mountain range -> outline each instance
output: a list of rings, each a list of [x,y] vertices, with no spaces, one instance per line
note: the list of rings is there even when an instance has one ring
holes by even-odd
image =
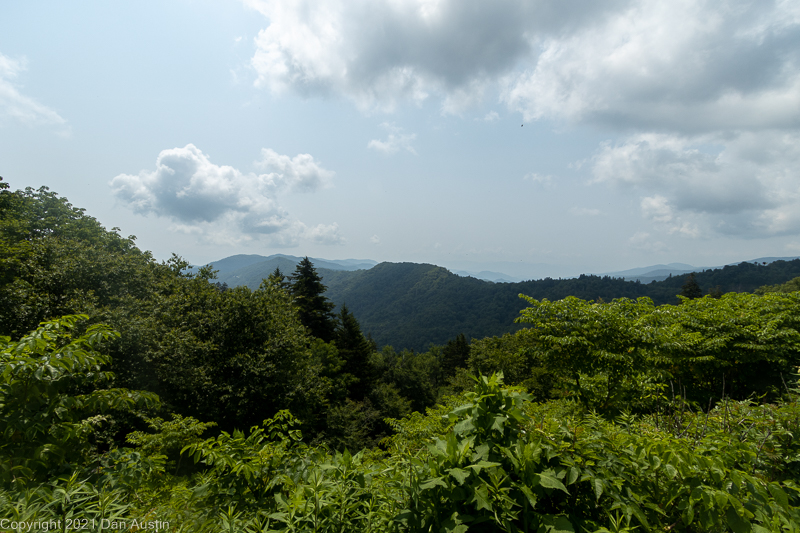
[[[378,263],[367,260],[328,260],[311,259],[327,288],[326,294],[337,307],[345,304],[379,346],[391,345],[398,349],[425,350],[431,344],[442,344],[462,333],[469,338],[481,338],[515,331],[521,327],[513,322],[527,303],[518,296],[524,294],[539,299],[558,300],[570,295],[589,300],[648,297],[658,304],[677,304],[688,265],[676,263],[617,273],[640,278],[636,281],[610,275],[581,275],[574,278],[495,283],[473,277],[463,277],[437,265],[410,263]],[[695,277],[703,292],[749,292],[761,286],[782,283],[800,275],[800,259],[759,258],[748,262],[711,269],[697,269]],[[286,275],[290,275],[301,258],[280,254],[267,257],[237,255],[212,263],[212,267],[218,270],[218,280],[232,286],[246,285],[254,290],[277,267]],[[667,270],[666,279],[643,282],[647,277]]]

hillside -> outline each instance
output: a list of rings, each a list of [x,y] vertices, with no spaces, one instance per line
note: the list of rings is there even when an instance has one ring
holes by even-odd
[[[311,258],[328,289],[327,295],[339,308],[344,302],[377,344],[423,351],[431,344],[442,344],[462,333],[468,338],[482,338],[519,330],[514,321],[525,304],[518,294],[524,294],[539,299],[558,300],[570,295],[589,300],[649,297],[657,304],[678,304],[677,297],[689,271],[647,283],[606,275],[582,275],[576,278],[497,283],[459,275],[437,265],[410,263],[382,263],[372,266],[374,262],[366,260],[328,260]],[[800,275],[800,258],[790,261],[776,260],[766,265],[749,262],[696,272],[696,279],[705,295],[712,292],[750,292],[761,286],[783,283]],[[254,289],[278,267],[286,276],[293,272],[300,257],[277,254],[266,257],[258,255],[237,255],[214,262],[212,266],[219,271],[218,280],[232,286],[245,286]],[[690,265],[671,264],[663,266],[673,269]],[[626,272],[630,277],[637,269]]]
[[[647,284],[615,278],[586,275],[571,279],[547,279],[514,283],[495,283],[458,276],[441,267],[425,264],[403,263],[382,263],[370,269],[350,272],[319,269],[328,290],[327,296],[338,306],[345,303],[360,322],[364,331],[370,333],[377,344],[425,351],[431,343],[442,344],[462,332],[469,338],[480,338],[515,331],[520,327],[512,323],[526,303],[517,296],[523,294],[539,299],[559,300],[567,296],[575,296],[582,299],[607,301],[622,297],[634,298],[645,296],[652,298],[656,304],[678,304],[677,296],[685,280],[684,276],[669,278],[663,281]],[[782,283],[800,275],[800,260],[774,262],[766,266],[747,263],[696,273],[696,280],[705,294],[718,288],[722,292],[750,292],[763,285]]]

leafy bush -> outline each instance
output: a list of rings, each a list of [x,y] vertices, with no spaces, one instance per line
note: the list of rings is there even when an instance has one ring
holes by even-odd
[[[1,482],[5,484],[25,484],[46,479],[58,473],[67,473],[86,462],[93,450],[89,438],[98,426],[107,420],[107,415],[115,410],[127,410],[137,406],[155,406],[159,400],[154,394],[111,388],[100,388],[114,376],[100,368],[109,363],[109,357],[97,351],[102,342],[118,334],[105,325],[90,326],[84,334],[74,338],[71,333],[77,322],[87,319],[86,315],[73,315],[42,323],[38,329],[15,343],[7,337],[0,337],[0,363],[4,371],[0,375],[0,432],[3,437],[0,447]]]

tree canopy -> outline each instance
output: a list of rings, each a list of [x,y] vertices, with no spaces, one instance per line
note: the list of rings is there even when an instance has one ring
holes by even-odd
[[[294,273],[290,277],[291,282],[290,290],[297,308],[301,323],[309,329],[311,335],[321,339],[326,342],[332,341],[335,333],[335,324],[333,316],[334,305],[324,294],[326,287],[322,284],[322,280],[309,258],[305,257],[297,266]]]

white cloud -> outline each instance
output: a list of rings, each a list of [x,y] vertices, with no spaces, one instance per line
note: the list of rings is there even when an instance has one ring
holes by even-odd
[[[25,59],[14,59],[0,53],[0,118],[4,115],[12,118],[21,123],[29,126],[44,125],[66,126],[66,121],[56,112],[32,98],[21,94],[15,82],[21,73],[27,69],[27,63]],[[63,133],[68,134],[68,129],[62,129]]]
[[[579,216],[598,216],[602,214],[599,209],[591,208],[584,208],[572,207],[569,211],[572,215]]]
[[[335,245],[345,244],[346,240],[339,234],[339,228],[337,223],[327,224],[329,225],[322,224],[306,229],[304,233],[304,237],[318,244]]]
[[[655,240],[649,233],[640,231],[634,234],[628,241],[630,246],[635,249],[651,253],[657,253],[666,251],[668,248],[663,242]]]
[[[673,211],[666,198],[657,194],[656,196],[643,198],[641,202],[641,209],[644,216],[655,221],[666,223],[672,222],[674,218]]]
[[[289,90],[308,95],[341,94],[363,109],[393,110],[402,101],[419,103],[432,96],[439,97],[444,113],[457,113],[499,90],[507,106],[522,113],[526,119],[551,118],[597,122],[618,126],[691,132],[738,128],[797,127],[800,123],[800,16],[795,2],[748,0],[614,0],[605,2],[566,0],[558,3],[541,0],[504,0],[500,2],[467,2],[460,0],[243,0],[270,21],[257,38],[252,64],[258,76],[257,84],[278,92]]]
[[[792,3],[749,0],[712,1],[708,0],[637,0],[568,34],[538,36],[541,51],[536,62],[529,64],[523,74],[512,73],[507,76],[503,99],[512,109],[519,111],[529,120],[547,117],[601,123],[613,126],[662,129],[684,132],[716,131],[720,129],[794,127],[800,126],[800,20]]]
[[[391,110],[401,101],[421,102],[433,94],[442,95],[444,112],[455,112],[481,98],[487,83],[513,67],[520,57],[530,55],[532,45],[528,33],[537,16],[527,0],[506,0],[499,4],[486,2],[465,2],[458,0],[395,0],[383,2],[363,0],[244,0],[269,20],[269,26],[260,32],[256,40],[257,50],[251,62],[259,76],[257,84],[277,92],[292,90],[305,94],[342,93],[362,108]]]
[[[322,187],[330,186],[330,180],[334,174],[318,165],[310,154],[299,154],[293,158],[285,155],[281,155],[270,149],[261,149],[262,159],[254,163],[257,168],[272,172],[261,177],[270,182],[272,187],[276,190],[286,187],[295,192],[310,192]]]
[[[645,134],[633,135],[619,143],[603,145],[594,157],[592,170],[595,182],[605,183],[644,194],[641,201],[642,214],[650,220],[668,225],[671,231],[693,236],[700,234],[700,227],[719,232],[753,237],[794,233],[800,231],[800,133],[772,130],[758,133],[742,132],[734,134],[685,137],[666,134]]]
[[[274,246],[295,246],[302,237],[322,244],[342,242],[336,223],[310,228],[290,216],[278,203],[278,195],[285,191],[311,191],[323,186],[334,174],[323,168],[307,153],[290,158],[268,149],[262,150],[262,159],[255,163],[257,167],[270,171],[264,174],[244,173],[230,166],[222,166],[212,163],[209,157],[191,143],[183,148],[164,150],[158,155],[155,171],[143,171],[136,175],[119,174],[110,183],[116,197],[141,214],[153,214],[171,219],[175,222],[174,230],[189,234],[195,234],[216,243],[242,242],[256,239],[265,240]]]
[[[525,175],[523,179],[534,183],[541,186],[546,189],[550,189],[554,187],[554,181],[552,176],[548,175],[543,175],[536,173],[531,172]]]
[[[650,222],[678,235],[693,236],[717,233],[755,237],[800,232],[800,10],[795,0],[610,0],[604,3],[587,0],[503,0],[497,3],[447,0],[243,0],[267,18],[269,25],[258,34],[252,65],[258,76],[256,84],[276,92],[344,96],[365,111],[391,111],[404,103],[418,104],[430,98],[438,102],[443,113],[457,114],[497,94],[508,109],[521,113],[525,120],[555,120],[626,132],[628,138],[601,146],[591,163],[594,180],[637,191],[643,214]],[[368,143],[369,148],[386,153],[411,150],[414,137],[398,129]],[[553,178],[532,173],[525,178],[549,189],[554,183]],[[489,112],[486,121],[500,116]]]
[[[488,113],[484,116],[483,121],[488,122],[493,122],[499,120],[500,117],[498,113],[494,111]]]
[[[381,243],[380,239],[377,235],[373,235],[369,240],[371,244],[375,245],[379,245]]]
[[[384,140],[373,139],[366,145],[370,148],[385,154],[392,154],[404,150],[416,155],[417,153],[411,144],[416,139],[416,134],[408,134],[403,132],[403,129],[398,127],[391,123],[384,123],[380,126],[389,132],[388,137]]]

